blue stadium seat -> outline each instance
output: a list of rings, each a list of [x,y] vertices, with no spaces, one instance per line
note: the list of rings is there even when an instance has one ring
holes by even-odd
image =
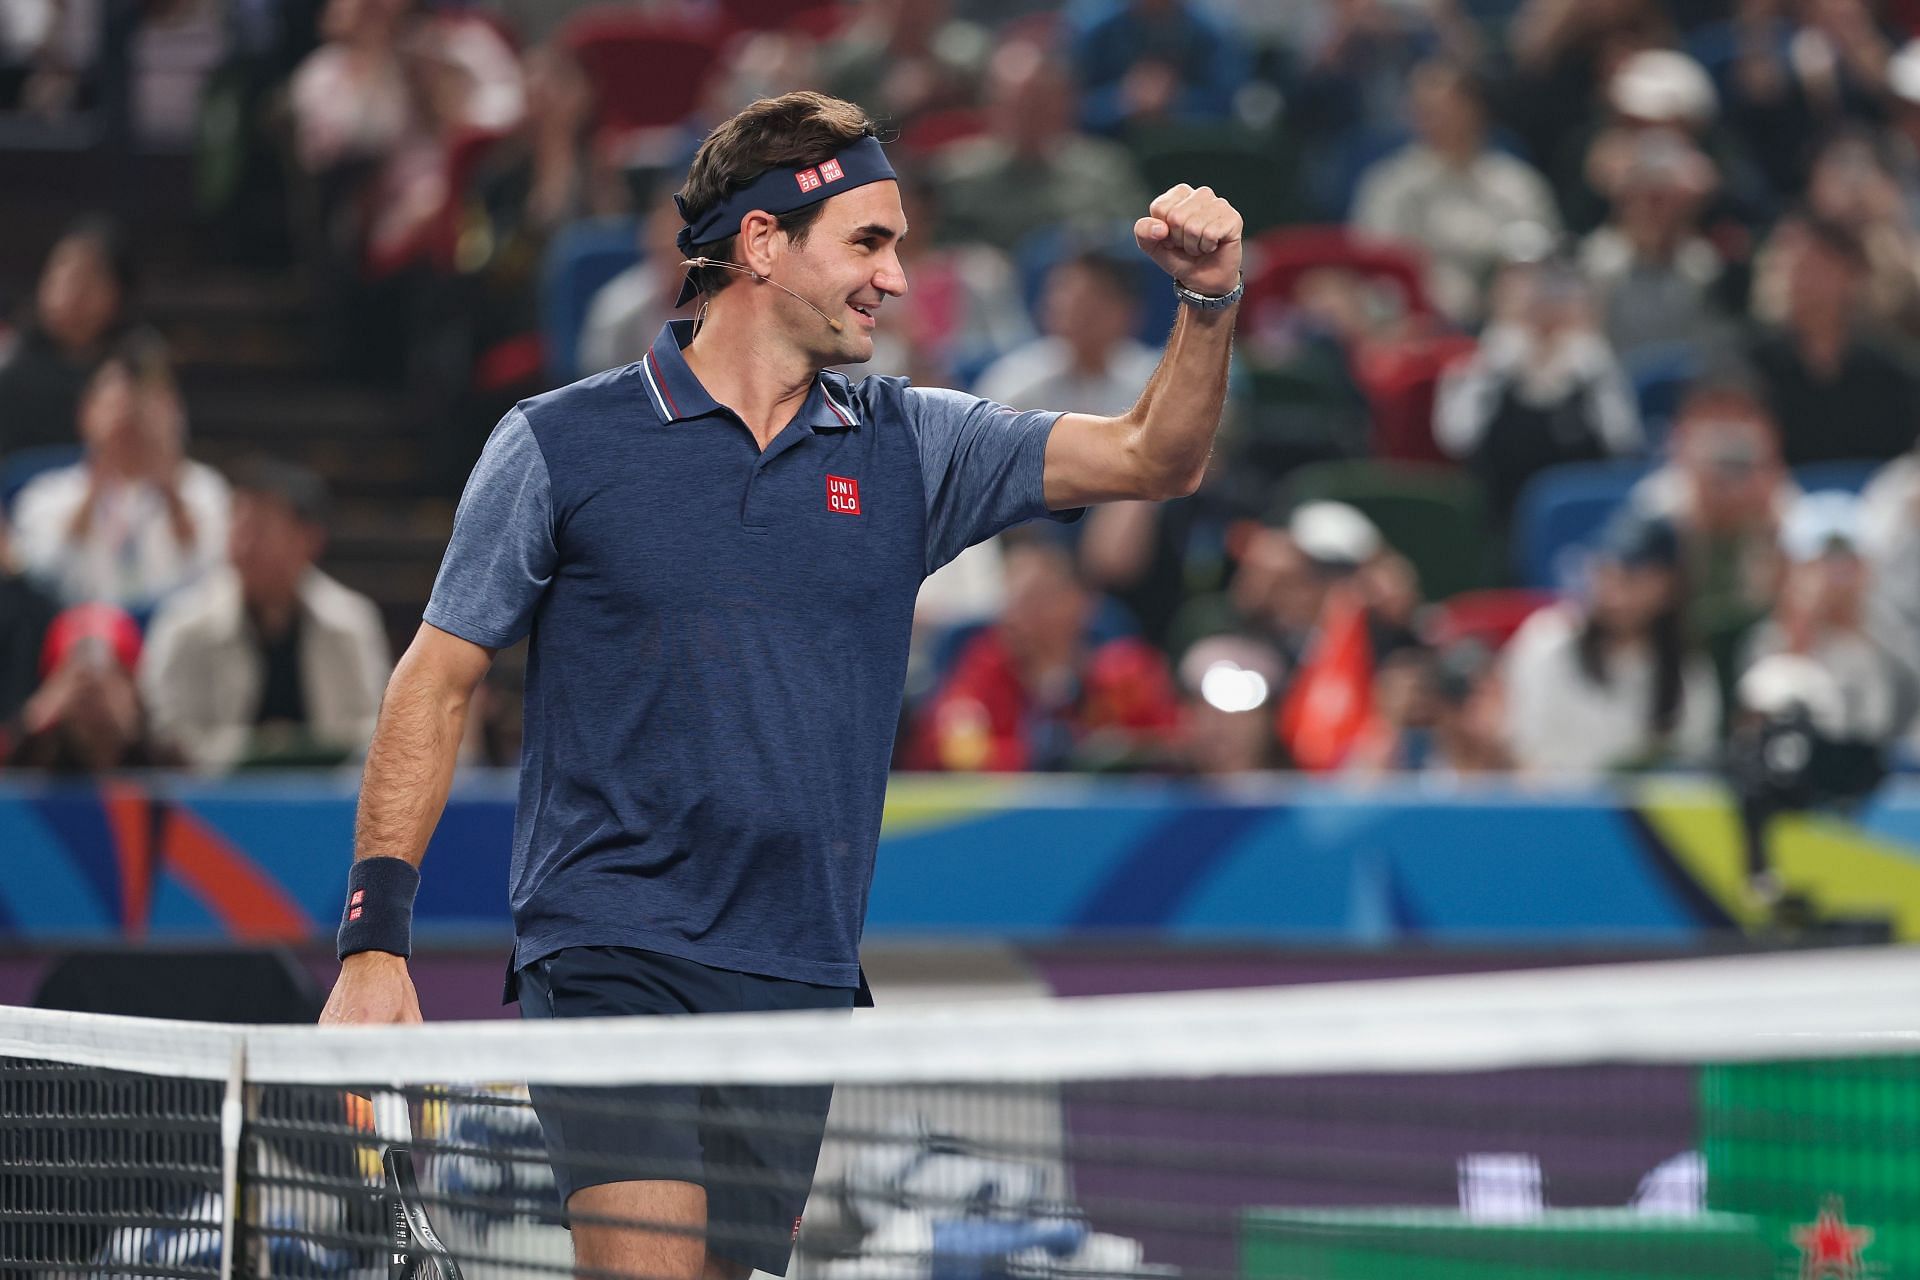
[[[1520,585],[1537,589],[1566,590],[1578,579],[1580,553],[1593,543],[1633,488],[1650,470],[1650,463],[1637,461],[1564,464],[1541,471],[1525,484],[1516,502],[1511,534],[1514,569]]]
[[[9,510],[19,492],[34,478],[44,472],[76,463],[82,458],[83,450],[77,443],[43,446],[19,450],[0,460],[0,514]]]
[[[1794,480],[1803,492],[1811,493],[1826,490],[1840,490],[1857,494],[1863,491],[1870,480],[1886,464],[1878,460],[1860,459],[1809,464],[1793,469]]]
[[[586,219],[567,226],[553,238],[542,265],[539,310],[547,372],[557,385],[572,382],[578,377],[578,340],[595,293],[613,278],[639,261],[636,220],[630,217]]]
[[[1634,353],[1624,361],[1633,387],[1648,449],[1658,449],[1665,441],[1684,394],[1702,371],[1697,349],[1684,342],[1651,346]]]

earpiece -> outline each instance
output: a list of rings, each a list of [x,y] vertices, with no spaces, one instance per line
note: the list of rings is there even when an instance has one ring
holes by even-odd
[[[742,272],[758,281],[772,284],[816,312],[835,333],[844,332],[844,324],[826,313],[813,303],[779,282],[739,264],[717,260],[706,257],[683,258],[681,266],[691,268],[714,267]]]

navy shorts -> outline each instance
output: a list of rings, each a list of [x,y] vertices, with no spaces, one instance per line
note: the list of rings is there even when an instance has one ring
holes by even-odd
[[[712,1255],[784,1276],[814,1174],[832,1093],[831,1086],[683,1086],[598,1088],[535,1086],[530,1089],[563,1203],[580,1188],[612,1182],[665,1179],[698,1183],[707,1191],[707,1245]],[[509,979],[509,996],[516,986],[523,1018],[621,1016],[853,1008],[857,991],[724,970],[663,954],[621,947],[575,947],[527,964]]]

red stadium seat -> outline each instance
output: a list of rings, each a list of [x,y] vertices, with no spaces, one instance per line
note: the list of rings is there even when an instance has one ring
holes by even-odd
[[[843,24],[847,15],[847,7],[834,0],[720,0],[719,7],[728,25],[736,31],[768,30],[773,31],[794,31],[818,37],[829,34]]]
[[[594,87],[602,134],[676,125],[693,111],[719,56],[726,29],[723,24],[662,17],[626,8],[602,7],[582,11],[568,21],[561,32],[561,43],[574,55]]]
[[[1478,344],[1469,336],[1454,334],[1433,334],[1367,344],[1355,353],[1352,366],[1355,380],[1367,398],[1373,417],[1372,453],[1377,457],[1412,462],[1450,462],[1436,444],[1432,432],[1435,399],[1439,377],[1450,364],[1471,354]]]
[[[1489,589],[1465,592],[1434,605],[1422,624],[1423,639],[1435,648],[1445,648],[1465,640],[1477,640],[1493,650],[1500,650],[1528,617],[1541,608],[1554,603],[1558,598],[1553,592],[1531,589]]]
[[[932,112],[918,117],[902,128],[898,142],[907,151],[923,156],[936,152],[950,145],[983,135],[988,128],[983,112],[963,107]]]
[[[1251,245],[1254,272],[1248,277],[1241,315],[1242,324],[1273,306],[1290,302],[1302,278],[1310,271],[1323,268],[1342,268],[1368,279],[1390,283],[1399,292],[1408,315],[1424,318],[1435,313],[1424,286],[1425,261],[1417,248],[1394,241],[1357,236],[1341,226],[1284,227],[1258,236]]]

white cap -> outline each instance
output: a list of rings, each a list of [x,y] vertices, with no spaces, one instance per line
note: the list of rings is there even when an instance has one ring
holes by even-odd
[[[1321,501],[1308,503],[1296,509],[1289,520],[1288,531],[1301,552],[1313,561],[1324,564],[1360,566],[1373,559],[1381,550],[1382,538],[1376,526],[1355,507],[1341,502]]]
[[[1783,520],[1780,535],[1780,548],[1794,563],[1808,563],[1819,559],[1831,550],[1838,548],[1858,553],[1860,548],[1861,502],[1857,496],[1844,490],[1824,490],[1803,495],[1792,504]]]
[[[1685,54],[1670,50],[1644,50],[1626,58],[1613,75],[1608,91],[1611,104],[1621,114],[1639,120],[1700,126],[1713,118],[1717,108],[1717,95],[1710,77],[1700,63]]]
[[[1886,72],[1888,86],[1895,96],[1910,104],[1920,105],[1920,40],[1913,40],[1904,45],[1888,62]]]

